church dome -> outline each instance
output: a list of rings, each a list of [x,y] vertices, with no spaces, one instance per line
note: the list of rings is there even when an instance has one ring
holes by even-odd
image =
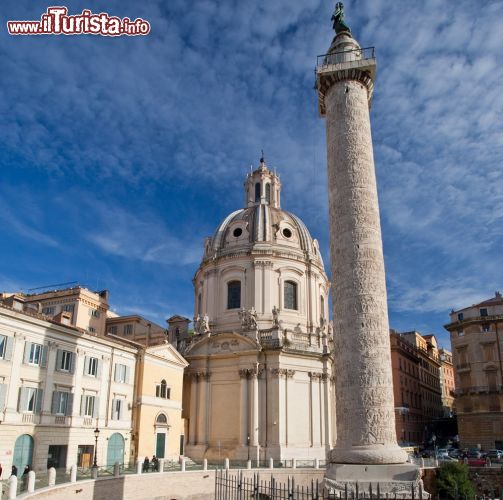
[[[313,239],[305,225],[297,216],[282,209],[280,204],[281,184],[279,177],[266,166],[262,158],[259,167],[247,175],[244,183],[245,207],[231,213],[218,226],[214,234],[206,239],[203,258],[193,280],[195,296],[194,318],[198,333],[207,332],[243,332],[249,327],[243,317],[253,315],[256,328],[266,336],[276,324],[283,331],[295,331],[299,334],[311,334],[322,328],[328,315],[328,300],[329,286],[317,240]]]
[[[280,208],[280,189],[281,185],[278,176],[266,167],[265,163],[262,159],[259,168],[247,176],[245,187],[247,207],[233,212],[224,219],[217,228],[212,237],[207,239],[205,249],[204,260],[217,259],[227,255],[258,250],[280,253],[284,252],[292,254],[301,259],[311,261],[323,268],[323,261],[320,254],[317,240],[313,239],[307,228],[300,218],[293,214]]]

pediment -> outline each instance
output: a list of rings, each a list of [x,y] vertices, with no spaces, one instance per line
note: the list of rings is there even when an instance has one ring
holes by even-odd
[[[148,347],[145,352],[165,359],[177,364],[182,364],[180,365],[187,366],[187,362],[184,358],[171,344],[166,343],[155,346]]]
[[[216,333],[209,336],[205,336],[200,340],[193,343],[185,354],[187,358],[204,355],[202,356],[221,354],[237,353],[260,349],[260,345],[254,340],[234,332],[230,332],[228,333]]]

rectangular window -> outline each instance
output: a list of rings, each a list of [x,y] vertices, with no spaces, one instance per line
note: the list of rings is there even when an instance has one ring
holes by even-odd
[[[121,420],[122,414],[123,404],[123,400],[118,398],[117,398],[112,401],[112,414],[111,416],[112,420]]]
[[[87,375],[90,376],[97,377],[98,371],[98,362],[99,362],[98,358],[91,357],[88,361]]]
[[[61,415],[66,415],[68,403],[68,393],[66,392],[58,392],[57,394],[56,409],[56,414]]]
[[[109,325],[108,330],[109,333],[114,335],[117,334],[117,326],[110,326]]]
[[[34,412],[36,407],[36,403],[37,389],[35,388],[26,388],[26,399],[25,406],[23,410],[27,412]]]
[[[63,306],[63,311],[73,313],[74,311],[75,305],[73,304],[67,304]]]
[[[43,346],[39,344],[31,344],[30,349],[28,363],[32,365],[39,365],[41,364],[42,352],[42,348]]]
[[[59,358],[58,370],[60,371],[69,372],[72,370],[72,361],[73,353],[68,351],[60,351]]]
[[[458,321],[463,321],[464,318],[464,314],[462,313],[458,313],[457,315]]]
[[[88,326],[88,331],[91,333],[95,333],[96,331],[96,329],[94,327]]]
[[[125,324],[124,327],[123,332],[124,330],[124,335],[131,335],[133,332],[133,325],[131,324]]]
[[[486,333],[489,332],[490,332],[490,325],[488,324],[483,324],[481,328],[482,328],[482,332]]]
[[[227,309],[236,309],[241,307],[241,281],[232,281],[227,284],[228,297],[227,295]]]
[[[94,309],[90,309],[89,312],[90,316],[98,318],[100,317],[100,312],[98,310]]]
[[[115,382],[123,383],[127,383],[127,374],[128,370],[126,365],[120,364],[116,364],[115,367],[115,374],[114,378]]]
[[[42,310],[42,314],[47,315],[54,315],[55,313],[55,308],[54,306],[52,307],[44,307]]]
[[[483,317],[488,316],[488,313],[487,308],[481,308],[480,311],[480,316]]]
[[[95,400],[95,396],[91,396],[87,395],[84,400],[84,416],[94,417],[94,414]]]
[[[3,335],[0,335],[0,359],[4,359],[6,351],[7,339],[7,337]]]

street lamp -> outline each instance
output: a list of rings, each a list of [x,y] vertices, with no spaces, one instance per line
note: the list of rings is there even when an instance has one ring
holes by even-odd
[[[247,442],[248,458],[248,462],[250,459],[250,436],[248,433],[247,438]]]
[[[94,429],[95,443],[94,458],[93,467],[96,468],[97,468],[97,445],[98,439],[100,432],[100,431],[97,426],[95,430]]]

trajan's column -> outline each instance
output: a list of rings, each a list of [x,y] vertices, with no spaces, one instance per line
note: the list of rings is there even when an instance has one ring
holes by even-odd
[[[352,480],[389,483],[390,491],[396,490],[398,479],[417,480],[417,468],[410,465],[397,465],[391,468],[389,464],[405,464],[408,455],[398,446],[396,438],[385,274],[369,112],[374,82],[376,63],[373,49],[362,49],[352,36],[349,27],[345,24],[342,3],[338,2],[332,18],[336,34],[327,55],[319,57],[316,72],[316,86],[318,94],[320,115],[326,118],[331,268],[333,304],[337,431],[336,447],[331,451],[330,464],[326,476],[327,486],[340,487],[338,483]]]

